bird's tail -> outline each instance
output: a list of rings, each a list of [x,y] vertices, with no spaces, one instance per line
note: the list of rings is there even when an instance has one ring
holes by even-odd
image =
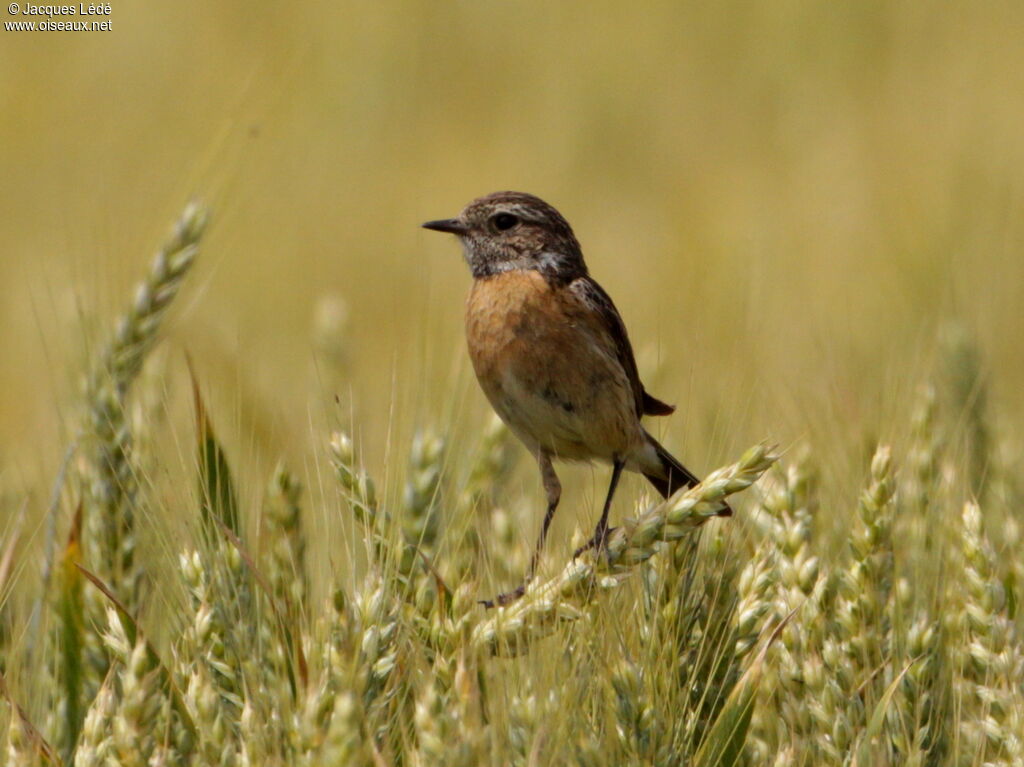
[[[661,465],[661,473],[643,471],[644,475],[651,483],[663,498],[667,498],[681,488],[694,486],[701,481],[687,469],[655,439],[648,434],[649,441],[656,453]],[[730,517],[733,513],[731,508],[727,503],[723,510],[719,512],[717,516]]]

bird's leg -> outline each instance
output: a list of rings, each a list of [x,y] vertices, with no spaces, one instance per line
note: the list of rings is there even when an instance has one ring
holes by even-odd
[[[613,469],[609,487],[602,513],[591,539],[583,546],[574,552],[574,559],[591,548],[602,549],[610,531],[608,527],[608,518],[614,494],[622,472],[626,463],[617,457],[613,461]]]
[[[548,504],[537,543],[531,558],[529,567],[523,584],[512,591],[500,594],[493,600],[484,600],[480,602],[487,608],[491,608],[497,605],[504,606],[516,600],[524,594],[526,585],[534,576],[547,535],[551,523],[560,500],[561,488],[560,482],[554,470],[550,454],[541,450],[537,456]]]
[[[548,504],[536,546],[531,558],[526,580],[532,580],[544,546],[548,531],[560,499],[561,491],[561,484],[555,472],[550,455],[542,451],[538,456],[538,460]]]

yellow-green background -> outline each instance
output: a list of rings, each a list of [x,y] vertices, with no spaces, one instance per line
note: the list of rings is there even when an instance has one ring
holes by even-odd
[[[955,321],[977,340],[1007,433],[1024,411],[1024,5],[1018,2],[493,2],[113,2],[110,33],[0,32],[0,487],[26,492],[37,509],[78,421],[79,377],[184,201],[194,194],[212,205],[213,222],[199,261],[168,321],[167,401],[182,405],[183,349],[192,354],[232,457],[243,465],[255,456],[306,461],[323,444],[325,424],[353,421],[372,465],[384,463],[390,438],[425,422],[474,429],[488,412],[463,358],[461,312],[469,277],[454,241],[418,228],[420,221],[455,214],[468,199],[503,187],[530,191],[554,202],[573,223],[594,275],[610,290],[626,320],[652,390],[680,408],[657,432],[701,472],[756,440],[812,441],[824,466],[859,459],[868,440],[905,427],[913,389],[931,371],[941,327]],[[346,361],[340,372],[316,350],[315,307],[330,296],[347,302]]]

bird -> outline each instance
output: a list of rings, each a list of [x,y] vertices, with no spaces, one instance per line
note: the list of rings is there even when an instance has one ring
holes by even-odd
[[[602,511],[591,538],[574,556],[591,548],[602,549],[610,531],[607,518],[623,470],[642,473],[663,498],[700,481],[641,425],[642,416],[668,416],[676,409],[648,393],[641,381],[626,327],[610,296],[589,273],[580,245],[567,220],[551,205],[531,194],[503,190],[470,201],[457,217],[423,222],[426,229],[453,234],[459,239],[474,282],[466,302],[465,331],[470,359],[480,386],[498,416],[536,458],[548,504],[524,582],[518,588],[481,602],[487,607],[509,604],[523,595],[534,574],[561,496],[561,485],[552,461],[599,461],[611,464],[611,478]],[[719,514],[727,517],[733,512],[727,505]]]

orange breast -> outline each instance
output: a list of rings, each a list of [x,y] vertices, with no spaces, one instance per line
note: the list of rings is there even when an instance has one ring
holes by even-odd
[[[547,282],[538,272],[514,270],[475,282],[467,302],[466,321],[467,342],[473,366],[486,391],[488,379],[501,376],[510,365],[517,367],[539,365],[545,351],[537,347],[542,329],[547,329],[546,335],[566,321]]]
[[[511,271],[475,282],[467,303],[466,330],[469,353],[481,387],[498,414],[529,447],[541,446],[564,458],[583,459],[622,453],[642,437],[627,377],[615,355],[605,342],[601,328],[568,290],[553,288],[536,271]]]

